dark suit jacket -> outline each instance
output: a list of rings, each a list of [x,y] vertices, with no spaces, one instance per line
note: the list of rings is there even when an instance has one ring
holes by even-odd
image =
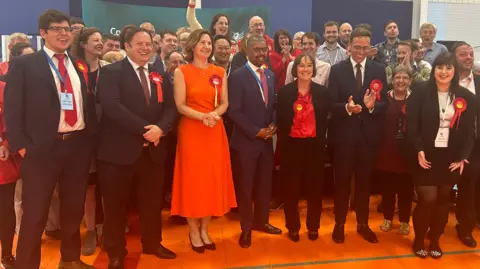
[[[280,147],[284,147],[285,138],[289,136],[294,118],[294,103],[297,101],[298,93],[297,81],[294,81],[279,89],[277,100],[276,118],[278,127],[278,132],[280,136]],[[327,124],[327,118],[331,104],[329,92],[325,86],[312,82],[311,86],[312,102],[314,108],[316,128],[316,138],[318,148],[323,151],[325,150],[325,143]]]
[[[329,89],[333,103],[332,112],[332,118],[329,133],[329,139],[337,146],[344,146],[349,147],[357,141],[363,136],[367,139],[368,144],[374,147],[379,147],[382,131],[382,116],[385,112],[387,107],[387,85],[385,68],[377,62],[367,59],[365,66],[364,82],[361,90],[357,89],[353,68],[350,58],[333,66],[330,73],[329,82]],[[363,102],[363,98],[366,91],[370,86],[371,81],[376,79],[381,80],[383,84],[383,89],[380,94],[381,100],[376,102],[373,112],[370,113]],[[345,109],[349,96],[352,96],[355,103],[362,105],[362,113],[349,115]]]
[[[157,86],[151,81],[151,96],[150,105],[147,106],[140,81],[128,58],[124,60],[101,68],[97,89],[103,112],[100,127],[100,139],[98,147],[98,159],[107,162],[120,165],[132,165],[140,156],[145,142],[143,135],[146,131],[144,127],[151,124],[157,125],[166,135],[170,130],[176,115],[176,111],[171,84],[169,78],[164,78],[162,85],[164,103],[157,103]],[[165,144],[162,138],[160,144],[155,148],[151,142],[149,146],[152,158],[156,162],[160,162],[165,151]],[[149,73],[157,70],[149,66]]]
[[[16,151],[25,147],[28,154],[44,153],[49,151],[53,145],[57,135],[61,111],[59,98],[55,80],[48,63],[46,53],[42,50],[29,55],[14,58],[10,69],[7,75],[7,84],[5,90],[5,118],[7,129],[7,137],[12,151]],[[87,132],[94,134],[96,130],[96,121],[95,104],[87,101],[87,87],[82,73],[78,70],[74,59],[70,57],[71,62],[73,63],[80,79],[83,102],[83,106],[84,118]]]
[[[416,153],[424,150],[428,156],[428,151],[435,147],[435,140],[438,132],[440,121],[440,111],[437,91],[435,87],[430,86],[429,83],[424,83],[423,87],[413,92],[407,100],[407,135],[409,139],[414,147]],[[473,147],[475,118],[478,113],[476,103],[477,101],[473,93],[462,87],[459,87],[454,98],[463,97],[467,102],[467,107],[466,111],[462,113],[458,130],[455,123],[455,128],[450,128],[448,146],[452,153],[455,161],[460,161],[469,157]]]
[[[256,137],[260,129],[268,127],[271,123],[275,122],[274,115],[275,89],[274,74],[269,70],[265,70],[269,89],[268,106],[266,107],[261,94],[261,90],[256,79],[252,73],[248,70],[245,65],[231,74],[228,79],[229,93],[229,104],[228,115],[234,124],[234,128],[230,142],[231,147],[236,150],[241,151],[260,152],[266,144],[272,145],[272,140],[264,140]]]
[[[153,66],[157,71],[158,72],[162,74],[162,77],[165,73],[165,67],[163,62],[159,55],[157,54],[155,59],[155,63],[154,61]]]

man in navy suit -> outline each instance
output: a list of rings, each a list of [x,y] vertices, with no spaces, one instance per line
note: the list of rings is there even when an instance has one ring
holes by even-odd
[[[137,203],[140,217],[143,253],[153,255],[165,259],[174,259],[176,255],[161,245],[161,224],[162,190],[164,181],[165,161],[167,149],[164,137],[170,131],[176,112],[170,80],[166,77],[162,79],[157,71],[148,63],[153,47],[151,35],[143,28],[134,28],[125,34],[125,45],[127,56],[124,60],[107,66],[100,71],[98,86],[99,97],[103,111],[100,129],[100,139],[98,147],[98,173],[101,192],[103,196],[105,220],[104,227],[104,244],[110,258],[109,269],[124,269],[123,260],[127,252],[124,231],[127,205],[132,187],[136,190]]]
[[[269,205],[270,201],[273,166],[273,146],[272,137],[276,131],[274,120],[274,109],[275,95],[274,74],[263,67],[266,59],[268,50],[266,40],[261,36],[251,36],[247,41],[247,54],[248,62],[229,76],[229,110],[228,114],[234,126],[231,142],[233,165],[236,177],[236,189],[240,215],[242,232],[239,241],[240,247],[247,248],[251,245],[251,231],[255,230],[273,234],[281,234],[281,230],[269,224]],[[252,200],[254,200],[255,212],[252,207]],[[255,194],[252,193],[255,188]]]
[[[362,28],[357,28],[352,32],[349,45],[351,50],[351,58],[332,66],[329,81],[329,86],[334,104],[332,110],[332,119],[329,134],[330,139],[333,144],[334,154],[335,182],[335,226],[332,236],[333,242],[344,243],[344,227],[349,203],[350,180],[355,174],[355,206],[357,218],[357,232],[366,240],[371,243],[378,243],[377,237],[368,226],[370,185],[374,159],[379,146],[382,132],[381,120],[387,106],[387,86],[385,68],[381,65],[368,59],[366,54],[371,48],[371,32]]]
[[[39,33],[45,41],[44,49],[35,53],[13,59],[8,75],[5,91],[5,117],[8,141],[12,152],[19,152],[24,159],[22,166],[23,189],[22,200],[24,213],[18,242],[16,268],[27,269],[39,269],[41,257],[41,238],[47,219],[50,204],[55,186],[59,184],[61,235],[61,258],[59,269],[85,269],[94,268],[80,261],[80,233],[79,228],[84,212],[84,205],[96,125],[95,104],[87,101],[87,85],[75,61],[67,52],[72,36],[72,30],[69,16],[57,10],[47,10],[39,18]]]

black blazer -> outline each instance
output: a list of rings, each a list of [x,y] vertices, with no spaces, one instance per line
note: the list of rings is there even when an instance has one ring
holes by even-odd
[[[285,138],[289,136],[294,118],[294,104],[297,100],[298,92],[297,82],[294,81],[279,89],[277,96],[277,108],[276,112],[277,118],[278,133],[280,136],[280,147],[283,147],[286,141]],[[316,128],[316,133],[317,135],[315,139],[318,143],[317,144],[321,150],[325,150],[325,143],[327,124],[327,118],[331,104],[329,92],[325,86],[312,82],[311,86],[312,102],[314,108]]]
[[[7,138],[12,151],[18,151],[19,149],[26,148],[28,154],[44,153],[49,151],[54,144],[59,125],[61,108],[57,89],[54,77],[49,66],[46,53],[42,50],[32,54],[14,58],[7,74],[7,82],[5,90],[5,118],[7,130]],[[83,108],[84,118],[86,126],[85,130],[91,134],[95,134],[96,122],[95,104],[87,101],[87,86],[83,75],[77,68],[74,58],[70,57],[70,61],[74,65],[80,79],[83,104]]]
[[[151,81],[151,96],[150,105],[147,106],[141,84],[137,74],[126,57],[124,60],[101,68],[97,89],[103,111],[100,126],[100,138],[97,159],[119,165],[131,165],[141,156],[144,142],[143,134],[147,131],[143,127],[152,124],[157,125],[166,135],[171,129],[176,113],[172,87],[169,79],[164,77],[162,85],[164,103],[157,103],[157,86]],[[149,145],[152,158],[155,162],[160,162],[165,151],[165,142],[162,138],[158,146]],[[149,72],[157,71],[150,64]]]
[[[386,78],[385,67],[378,63],[371,60],[367,59],[365,66],[364,82],[361,90],[357,89],[352,63],[351,64],[350,58],[333,66],[330,73],[329,82],[329,89],[333,103],[332,110],[332,118],[329,130],[329,140],[336,145],[349,147],[357,141],[361,136],[365,136],[369,144],[377,148],[380,144],[382,129],[382,116],[386,111],[388,105],[387,100],[387,82]],[[380,80],[383,84],[383,89],[380,94],[381,100],[376,102],[373,112],[371,114],[364,104],[363,97],[371,82],[376,79]],[[347,103],[349,96],[352,96],[355,103],[362,105],[362,113],[349,115],[348,114],[345,107]]]
[[[411,96],[407,99],[407,135],[415,150],[415,154],[423,150],[427,153],[435,147],[435,140],[438,132],[440,121],[440,111],[437,91],[435,87],[431,87],[428,82],[423,84],[421,88],[412,92]],[[462,113],[458,129],[455,127],[450,129],[448,147],[452,153],[455,161],[460,161],[464,159],[468,159],[473,148],[474,134],[474,123],[477,112],[477,108],[475,95],[463,87],[459,87],[454,98],[463,97],[467,102],[467,107],[466,111]]]

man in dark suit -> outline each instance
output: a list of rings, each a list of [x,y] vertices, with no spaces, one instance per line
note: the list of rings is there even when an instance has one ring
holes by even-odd
[[[476,214],[480,214],[480,208],[475,208],[475,200],[480,198],[478,183],[480,175],[480,141],[477,130],[477,138],[474,142],[474,147],[469,159],[470,163],[465,166],[465,170],[461,177],[458,186],[458,194],[456,208],[456,215],[458,224],[456,225],[457,235],[461,242],[468,247],[476,248],[477,243],[472,234],[476,220]],[[468,44],[464,42],[457,42],[452,46],[452,51],[455,55],[457,63],[457,67],[459,72],[459,84],[470,91],[475,94],[477,103],[477,120],[476,127],[480,126],[480,95],[478,91],[480,91],[480,76],[473,74],[474,54],[473,48]]]
[[[381,139],[381,118],[386,109],[387,87],[385,68],[379,64],[368,59],[366,53],[371,49],[371,32],[362,28],[357,28],[351,33],[349,46],[351,50],[351,58],[332,67],[329,80],[329,89],[332,95],[333,106],[332,111],[332,119],[329,132],[329,136],[333,144],[334,154],[335,180],[335,226],[332,236],[333,242],[344,243],[344,226],[348,208],[351,175],[355,175],[355,206],[357,218],[357,231],[367,242],[378,243],[376,235],[372,232],[368,225],[370,185],[374,159]],[[384,88],[377,95],[372,84]]]
[[[147,63],[153,47],[151,35],[143,28],[134,28],[125,35],[125,45],[127,56],[124,60],[107,66],[101,70],[98,85],[98,91],[103,111],[100,129],[100,139],[98,149],[98,173],[100,186],[104,201],[105,222],[104,227],[104,244],[110,258],[109,269],[123,268],[123,260],[127,252],[124,231],[127,207],[131,188],[136,190],[137,203],[140,216],[143,253],[166,259],[174,259],[176,255],[161,245],[161,221],[162,191],[164,180],[166,145],[163,138],[170,130],[176,114],[172,88],[168,77],[163,79],[155,69]]]
[[[251,36],[247,41],[247,54],[248,62],[229,76],[229,110],[228,114],[234,126],[231,142],[233,165],[236,177],[236,190],[241,218],[241,227],[242,231],[239,242],[241,247],[248,248],[251,244],[251,229],[272,234],[281,234],[281,230],[269,224],[269,204],[270,200],[273,165],[273,144],[271,138],[276,130],[274,119],[274,108],[275,96],[274,73],[262,67],[267,57],[268,48],[265,39],[261,36]],[[252,207],[252,198],[255,205],[255,213]],[[252,197],[254,188],[257,193]]]
[[[167,55],[168,54],[174,51],[177,51],[178,41],[176,34],[176,33],[168,30],[161,32],[161,43],[159,51],[157,55],[153,64],[153,65],[159,72],[162,71],[167,71],[166,59],[165,59]]]
[[[22,166],[23,189],[22,198],[24,214],[22,219],[17,251],[16,268],[27,269],[36,269],[40,267],[41,251],[41,238],[47,219],[49,207],[55,185],[59,183],[61,234],[61,259],[59,268],[88,269],[92,267],[80,261],[80,237],[79,226],[83,217],[85,197],[88,183],[88,176],[94,140],[96,117],[94,104],[87,102],[87,85],[77,66],[76,61],[69,56],[67,52],[72,36],[69,16],[57,10],[48,10],[39,17],[39,31],[45,42],[44,48],[38,52],[14,59],[8,74],[5,92],[5,118],[8,131],[7,136],[12,152],[18,151],[24,159]]]

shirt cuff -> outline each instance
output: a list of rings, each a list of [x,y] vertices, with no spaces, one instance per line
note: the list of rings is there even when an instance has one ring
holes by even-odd
[[[349,116],[353,115],[352,114],[352,112],[349,112],[347,108],[348,104],[348,102],[345,106],[346,111]]]

